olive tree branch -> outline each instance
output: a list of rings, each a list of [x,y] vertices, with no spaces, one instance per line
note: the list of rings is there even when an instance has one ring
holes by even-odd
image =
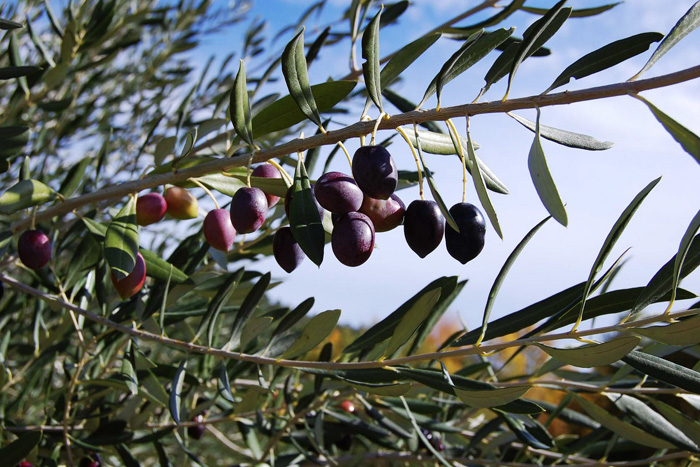
[[[311,361],[278,359],[228,351],[199,345],[136,329],[116,322],[64,301],[57,297],[43,292],[0,272],[0,279],[13,288],[53,304],[72,310],[90,320],[111,328],[116,331],[142,339],[181,349],[187,352],[212,355],[222,358],[251,362],[256,364],[295,368],[308,368],[332,370],[353,369],[384,368],[418,362],[481,354],[536,343],[580,338],[588,336],[615,332],[622,333],[633,332],[635,328],[659,322],[668,322],[674,319],[700,313],[700,308],[659,315],[644,319],[591,329],[537,336],[492,344],[466,347],[452,350],[412,355],[380,361],[336,362]]]
[[[200,164],[190,168],[151,176],[106,187],[97,191],[72,198],[36,213],[36,222],[63,215],[83,206],[97,203],[106,200],[118,199],[133,193],[167,184],[185,183],[188,179],[247,165],[252,156],[252,162],[263,162],[273,158],[325,145],[334,145],[341,141],[371,133],[375,125],[374,121],[366,122],[362,121],[338,130],[303,138],[298,138],[271,148],[230,158],[224,158]],[[515,110],[560,105],[625,95],[677,84],[700,77],[700,65],[679,71],[639,81],[625,82],[573,91],[544,95],[537,95],[506,100],[462,105],[429,110],[416,110],[391,116],[387,119],[383,119],[379,125],[379,130],[392,130],[403,125],[418,124],[430,121],[442,121],[453,118],[493,113],[503,113]],[[13,232],[19,232],[28,228],[32,219],[23,219],[12,225]]]

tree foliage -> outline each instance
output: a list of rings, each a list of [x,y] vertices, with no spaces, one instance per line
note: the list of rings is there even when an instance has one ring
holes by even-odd
[[[438,342],[431,333],[467,282],[453,275],[434,279],[376,325],[359,332],[336,326],[341,310],[313,311],[314,298],[298,303],[274,303],[266,294],[276,283],[255,261],[272,255],[274,234],[289,226],[300,251],[321,266],[333,226],[330,214],[318,212],[311,187],[313,170],[346,150],[343,141],[399,133],[415,155],[416,171],[398,170],[398,189],[425,183],[450,229],[459,230],[427,164],[433,154],[456,155],[463,164],[464,184],[473,183],[491,228],[502,235],[492,196],[509,190],[477,155],[468,124],[484,113],[507,113],[535,134],[528,160],[532,181],[551,218],[566,226],[568,216],[540,144],[541,138],[582,150],[605,151],[612,143],[540,124],[538,114],[548,106],[628,94],[642,101],[682,148],[700,162],[700,138],[637,93],[700,77],[698,66],[655,78],[637,79],[699,24],[700,9],[696,3],[667,35],[651,32],[617,40],[572,62],[540,96],[477,102],[500,79],[513,84],[523,60],[545,60],[552,51],[544,46],[570,18],[603,15],[616,4],[577,10],[562,1],[540,10],[522,1],[486,1],[390,54],[381,44],[382,30],[415,6],[404,0],[388,4],[354,0],[338,21],[307,29],[327,0],[315,2],[271,42],[264,37],[265,21],[247,18],[247,2],[221,7],[207,0],[171,2],[108,0],[63,3],[26,1],[0,5],[0,181],[0,291],[0,465],[13,465],[25,458],[36,465],[78,465],[84,458],[99,456],[104,465],[274,465],[426,462],[447,465],[534,465],[605,460],[681,463],[700,451],[700,425],[686,414],[700,410],[698,304],[673,310],[675,301],[698,298],[678,283],[700,265],[699,216],[688,227],[676,254],[645,284],[618,290],[609,285],[624,263],[622,256],[605,269],[614,245],[659,179],[642,188],[610,229],[586,280],[496,320],[488,319],[504,278],[526,244],[550,217],[535,225],[510,255],[487,296],[482,326]],[[137,193],[175,185],[213,198],[223,207],[242,189],[259,188],[269,195],[294,198],[271,209],[261,229],[224,253],[209,248],[201,221],[168,220],[143,228],[136,223]],[[457,40],[462,44],[434,75],[418,106],[394,85],[405,70],[438,41]],[[187,53],[215,33],[238,22],[247,24],[240,51],[196,69]],[[650,50],[656,50],[635,80],[560,94],[551,92]],[[491,64],[475,102],[445,106],[442,90],[456,77],[483,60]],[[35,270],[24,266],[17,240],[26,229],[41,229],[52,243],[49,265]],[[324,82],[308,69],[325,47],[349,56],[350,73]],[[147,285],[123,301],[112,284],[134,271],[140,254],[146,263]],[[277,159],[281,178],[251,177],[251,164]],[[533,13],[531,25],[517,38],[507,21],[519,9]],[[649,304],[668,303],[666,314],[641,314]],[[510,111],[526,108],[539,110],[535,123]],[[604,315],[616,324],[579,329]],[[468,131],[461,135],[452,120],[466,118]],[[471,17],[484,9],[493,15],[477,23]],[[414,111],[429,104],[435,93],[438,108]],[[269,91],[284,82],[288,95]],[[512,362],[531,362],[517,373]]]

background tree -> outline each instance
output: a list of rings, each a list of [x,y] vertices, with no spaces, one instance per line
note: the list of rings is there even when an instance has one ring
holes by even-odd
[[[542,95],[508,98],[522,61],[551,52],[544,45],[570,17],[602,15],[615,4],[579,10],[560,2],[539,10],[521,0],[481,2],[390,55],[380,45],[380,32],[412,8],[406,0],[386,5],[355,0],[339,20],[312,31],[303,27],[326,2],[313,3],[279,38],[292,38],[284,47],[265,48],[262,20],[249,20],[238,63],[231,54],[215,70],[213,57],[197,72],[182,55],[210,35],[243,19],[249,5],[221,8],[209,1],[166,4],[114,0],[58,6],[49,2],[25,2],[0,6],[4,53],[0,58],[0,154],[4,190],[0,198],[3,297],[0,302],[0,410],[3,430],[2,462],[47,465],[198,464],[202,465],[379,462],[419,462],[480,465],[594,463],[606,459],[641,463],[689,461],[698,449],[700,425],[683,413],[698,405],[696,307],[671,312],[675,300],[697,298],[677,284],[700,264],[697,215],[681,240],[677,253],[644,287],[611,290],[623,258],[604,268],[617,239],[658,180],[652,181],[630,202],[606,238],[587,280],[489,324],[489,314],[504,278],[520,252],[546,221],[567,225],[567,213],[547,166],[540,138],[587,150],[605,150],[609,143],[539,124],[540,108],[628,94],[641,100],[688,154],[700,162],[699,138],[637,93],[698,78],[700,66],[644,80],[645,71],[697,26],[700,8],[696,3],[668,34],[646,33],[618,40],[571,63]],[[357,336],[336,326],[340,310],[329,310],[307,318],[315,300],[276,304],[265,295],[275,283],[251,261],[273,254],[289,270],[304,256],[318,265],[332,251],[341,262],[361,262],[372,250],[352,235],[369,235],[359,214],[337,219],[317,208],[308,174],[328,172],[330,162],[353,137],[370,146],[407,144],[415,157],[416,170],[384,174],[401,188],[427,183],[433,219],[446,218],[448,251],[462,261],[473,255],[448,236],[469,232],[464,215],[445,204],[427,164],[432,154],[456,155],[463,168],[465,185],[473,182],[487,227],[503,235],[490,196],[509,190],[477,157],[468,120],[520,109],[537,109],[537,121],[511,115],[536,135],[527,159],[535,188],[550,216],[532,228],[508,258],[488,295],[482,327],[435,343],[428,335],[467,282],[455,276],[436,278],[386,318]],[[411,102],[389,85],[438,40],[461,40],[460,48],[435,74],[419,105]],[[573,78],[582,79],[651,49],[655,49],[645,67],[630,81],[570,92],[557,92]],[[230,217],[239,233],[248,230],[236,206],[254,205],[265,222],[232,246],[225,215],[196,221],[198,207],[183,188],[235,212]],[[447,106],[442,89],[481,59],[492,63],[476,102]],[[351,71],[341,79],[320,82],[306,71],[324,46],[346,51]],[[164,189],[169,219],[140,228],[162,216],[157,207],[139,209],[138,192]],[[362,168],[363,149],[352,161],[352,172],[364,194],[375,189],[376,168]],[[509,16],[520,9],[537,15],[520,38],[508,26]],[[251,176],[251,163],[278,160],[278,178]],[[479,102],[491,84],[508,82],[503,100]],[[578,324],[611,315],[614,324],[581,329]],[[666,314],[639,314],[654,302],[668,302]],[[266,94],[275,80],[284,83],[290,95]],[[406,220],[404,230],[422,229],[429,218],[418,216],[418,222]],[[322,188],[337,182],[319,179],[315,197],[325,205]],[[385,151],[377,146],[366,160],[370,167]],[[420,234],[414,252],[430,254]],[[525,355],[542,365],[514,366]],[[273,195],[286,198],[267,213]],[[470,18],[484,11],[492,15],[477,23]],[[571,338],[585,341],[581,347],[566,348]],[[343,198],[353,182],[341,179]],[[374,197],[391,196],[381,185]],[[466,121],[466,132],[454,125]]]

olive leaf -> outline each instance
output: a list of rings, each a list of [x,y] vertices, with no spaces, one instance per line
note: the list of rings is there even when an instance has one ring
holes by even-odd
[[[237,135],[251,146],[254,146],[252,124],[247,87],[247,82],[245,64],[244,60],[240,60],[239,70],[234,81],[234,85],[230,97],[230,112],[233,125]]]
[[[136,259],[139,248],[139,239],[138,226],[136,220],[136,196],[130,196],[128,201],[110,223],[105,233],[104,248],[105,259],[118,280],[123,279],[131,273],[136,263]]]
[[[296,36],[288,43],[283,52],[282,57],[282,69],[285,81],[292,97],[304,115],[316,125],[321,126],[321,118],[309,82],[306,60],[304,53],[304,27]]]

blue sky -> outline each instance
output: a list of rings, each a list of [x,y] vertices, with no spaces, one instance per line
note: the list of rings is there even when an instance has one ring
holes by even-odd
[[[700,206],[700,167],[662,128],[643,104],[627,97],[542,109],[542,123],[616,142],[614,148],[600,152],[581,151],[542,141],[549,167],[569,214],[568,229],[550,220],[525,249],[510,272],[497,299],[492,317],[500,317],[586,279],[605,237],[624,208],[647,183],[663,174],[663,179],[640,208],[610,256],[607,266],[629,246],[628,262],[616,279],[613,288],[643,286],[676,251],[683,233]],[[254,266],[286,281],[271,292],[272,297],[293,305],[310,296],[316,296],[315,312],[341,307],[343,323],[360,327],[380,320],[427,283],[443,275],[455,275],[470,281],[449,311],[472,328],[480,323],[488,292],[503,262],[523,236],[547,214],[531,184],[526,161],[533,134],[505,115],[483,115],[471,119],[471,134],[482,147],[477,153],[508,187],[511,195],[492,195],[505,238],[501,241],[489,225],[485,249],[478,258],[463,266],[447,254],[444,243],[425,259],[421,259],[406,246],[401,228],[376,236],[377,247],[369,261],[359,268],[347,268],[336,261],[329,246],[320,270],[308,260],[289,276],[272,259]],[[519,97],[541,93],[563,69],[580,56],[615,40],[646,31],[668,32],[694,1],[629,0],[606,14],[594,18],[570,19],[547,45],[554,50],[550,57],[529,59],[520,67],[510,97]],[[478,2],[461,0],[415,0],[398,25],[383,29],[379,37],[382,55],[393,51]],[[687,127],[700,134],[700,80],[649,92],[642,94]],[[443,38],[401,76],[405,79],[393,88],[417,102],[435,73],[460,44]],[[313,1],[258,0],[249,14],[269,20],[268,37],[297,18]],[[470,103],[478,93],[495,53],[446,86],[442,106]],[[455,157],[431,156],[428,161],[448,206],[462,200],[461,165]],[[699,34],[696,30],[644,75],[650,77],[700,64]],[[348,72],[347,44],[322,50],[309,72],[312,84],[342,76]],[[574,82],[559,90],[581,88],[624,81],[637,72],[651,55],[650,51],[603,73]],[[217,53],[222,58],[232,50],[240,54],[241,27],[237,26],[202,46],[204,51]],[[331,0],[318,21],[314,16],[307,25],[307,41],[315,37],[317,26],[337,17],[348,2]],[[390,149],[400,169],[415,169],[408,147],[396,137]],[[519,11],[507,21],[519,34],[538,17]],[[700,292],[700,275],[697,271],[682,283],[686,288]],[[499,100],[504,93],[503,82],[496,84],[482,100]],[[416,188],[399,192],[406,205],[419,196]],[[349,172],[346,159],[337,156],[331,169]],[[569,6],[585,8],[609,2],[570,1]],[[466,200],[479,205],[470,181]],[[529,1],[531,6],[551,6],[554,1]],[[274,44],[280,50],[291,37],[291,33]],[[343,122],[352,123],[360,114],[341,117]],[[463,134],[465,127],[464,118],[454,122]],[[521,115],[534,120],[534,111],[522,111]],[[358,140],[347,145],[352,152],[360,145]],[[436,106],[434,97],[424,108]],[[391,133],[380,132],[379,141]]]

